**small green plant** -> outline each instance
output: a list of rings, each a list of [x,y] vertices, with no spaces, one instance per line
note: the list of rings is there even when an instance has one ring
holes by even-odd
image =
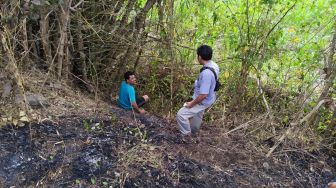
[[[321,132],[326,130],[327,128],[326,124],[323,122],[319,122],[317,129],[318,131],[322,131]]]
[[[83,124],[85,129],[88,130],[90,129],[90,126],[86,120],[83,120]]]
[[[99,168],[100,168],[100,165],[98,160],[95,164],[96,167]]]
[[[96,180],[95,177],[92,177],[91,180],[91,184],[94,185],[96,184]]]
[[[134,128],[128,127],[124,127],[123,130],[127,133],[134,136],[140,140],[142,141],[140,142],[147,143],[148,139],[147,131],[146,130],[142,131],[141,132],[140,128],[136,127]]]
[[[112,123],[116,123],[118,119],[117,118],[115,114],[112,114],[110,118],[111,122]]]
[[[103,124],[99,123],[95,123],[91,128],[93,130],[101,130],[101,125]]]
[[[141,140],[143,143],[147,143],[148,139],[147,131],[145,129],[143,133],[141,136]]]
[[[104,181],[103,180],[102,184],[104,187],[108,187],[108,183]]]

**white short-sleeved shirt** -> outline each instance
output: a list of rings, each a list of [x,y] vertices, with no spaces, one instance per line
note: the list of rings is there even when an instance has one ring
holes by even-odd
[[[214,90],[216,84],[216,80],[214,75],[212,71],[209,69],[205,69],[199,74],[198,78],[195,82],[194,89],[193,99],[195,99],[201,94],[208,94],[208,95],[201,103],[202,105],[209,106],[213,104],[215,102],[216,98],[216,93]],[[206,67],[210,67],[214,69],[218,79],[219,72],[219,68],[217,64],[212,61],[209,61],[208,63],[203,66]]]

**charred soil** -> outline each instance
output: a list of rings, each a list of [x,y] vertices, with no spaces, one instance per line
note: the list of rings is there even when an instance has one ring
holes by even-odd
[[[222,130],[215,125],[204,125],[199,133],[188,141],[177,135],[178,131],[175,124],[155,116],[145,115],[141,116],[116,108],[110,108],[108,115],[98,117],[68,116],[61,117],[56,121],[47,120],[17,128],[8,125],[0,129],[0,184],[4,187],[14,186],[19,187],[143,187],[324,187],[333,177],[335,160],[322,152],[308,153],[296,151],[279,152],[268,158],[239,133],[223,137]]]

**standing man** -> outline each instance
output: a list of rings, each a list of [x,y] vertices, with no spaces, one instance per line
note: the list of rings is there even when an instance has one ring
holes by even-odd
[[[183,107],[178,111],[177,116],[177,121],[180,131],[184,135],[189,135],[193,132],[197,131],[200,127],[202,122],[204,111],[214,103],[216,99],[216,94],[214,90],[216,85],[216,79],[219,75],[219,68],[217,64],[212,61],[212,51],[211,47],[206,45],[201,45],[197,50],[197,58],[199,63],[203,66],[201,70],[197,80],[195,82],[194,89],[193,100],[185,103]]]
[[[125,79],[121,84],[119,90],[118,99],[118,103],[119,107],[129,110],[134,109],[141,114],[147,112],[143,109],[139,107],[143,106],[147,101],[148,103],[149,97],[145,95],[139,98],[136,98],[136,94],[135,91],[134,86],[136,82],[136,78],[134,73],[130,71],[129,71],[124,74],[124,79]]]

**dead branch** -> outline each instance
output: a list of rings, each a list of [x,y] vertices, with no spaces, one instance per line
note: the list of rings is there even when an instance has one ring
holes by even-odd
[[[225,135],[229,134],[235,131],[246,127],[252,123],[255,122],[260,119],[265,118],[263,117],[267,116],[267,114],[264,114],[254,119],[242,124],[235,128],[225,133]]]
[[[70,10],[75,11],[77,10],[74,10],[84,2],[84,0],[81,0],[81,1],[76,4],[76,5],[72,7],[70,5]]]
[[[286,131],[280,138],[277,143],[273,146],[267,154],[266,157],[269,157],[273,152],[284,140],[291,131],[292,133],[292,131],[296,125],[299,125],[309,120],[313,115],[317,113],[317,112],[323,103],[331,101],[325,99],[321,101],[313,108],[314,109],[303,118],[300,121],[291,123],[289,128]]]

